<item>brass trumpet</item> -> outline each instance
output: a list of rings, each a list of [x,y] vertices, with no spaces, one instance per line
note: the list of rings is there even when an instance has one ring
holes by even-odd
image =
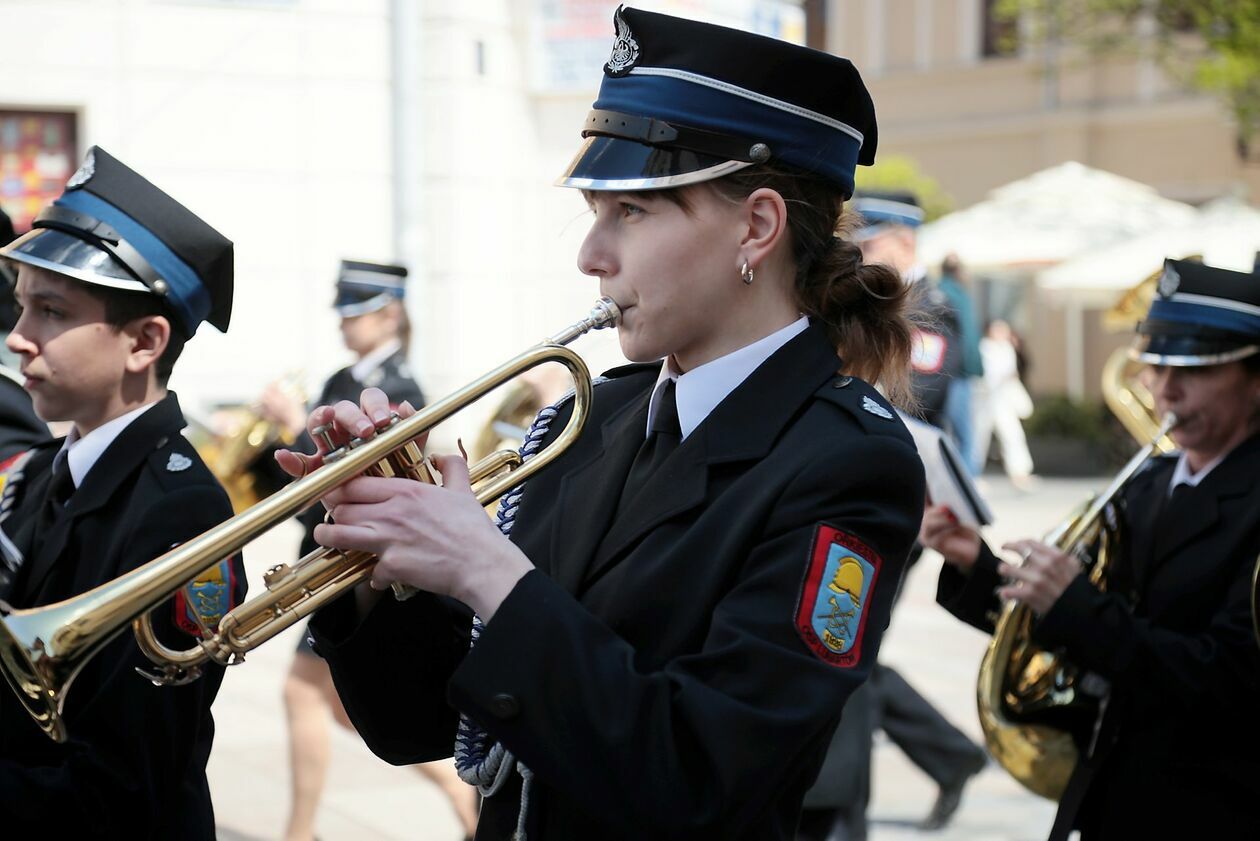
[[[160,667],[150,678],[160,683],[181,683],[196,678],[203,663],[236,664],[253,649],[368,578],[376,557],[367,553],[320,549],[290,566],[275,567],[265,575],[266,592],[230,611],[196,646],[182,652],[169,649],[155,638],[147,614],[192,582],[204,570],[241,550],[249,541],[306,508],[338,486],[363,473],[426,480],[428,476],[417,439],[445,419],[526,370],[546,362],[557,362],[567,367],[574,381],[574,408],[568,423],[553,443],[524,463],[509,450],[493,454],[469,469],[475,481],[486,481],[474,493],[483,506],[553,461],[576,440],[589,416],[592,388],[590,374],[582,358],[564,346],[589,331],[616,325],[621,313],[613,300],[601,297],[588,316],[407,419],[393,419],[368,440],[356,440],[325,455],[324,465],[232,518],[125,575],[74,598],[43,607],[9,612],[0,602],[0,669],[41,729],[58,742],[66,740],[66,726],[61,713],[69,687],[88,659],[132,623],[141,650]]]
[[[980,722],[990,754],[1019,782],[1035,793],[1052,800],[1060,799],[1080,753],[1069,730],[1095,715],[1099,698],[1106,692],[1058,654],[1037,647],[1031,639],[1034,616],[1030,607],[1014,601],[1004,604],[992,638],[982,660],[976,686]],[[1147,445],[1138,452],[1104,490],[1079,514],[1069,518],[1046,537],[1045,542],[1068,554],[1084,559],[1086,549],[1096,544],[1095,557],[1088,569],[1089,580],[1100,589],[1105,589],[1113,555],[1122,539],[1106,521],[1105,510],[1150,458],[1160,452],[1161,444],[1176,422],[1176,416],[1169,411]]]

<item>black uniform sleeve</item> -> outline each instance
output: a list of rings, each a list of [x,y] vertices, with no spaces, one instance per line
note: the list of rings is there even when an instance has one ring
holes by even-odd
[[[710,631],[701,649],[654,668],[644,668],[634,648],[541,572],[527,574],[504,602],[450,681],[450,700],[484,725],[536,774],[577,803],[637,837],[730,837],[780,793],[778,786],[804,772],[802,757],[821,757],[844,704],[872,668],[923,505],[922,469],[911,447],[897,439],[867,439],[867,464],[879,466],[880,474],[855,468],[851,456],[820,457],[786,488],[758,544],[749,547],[746,562],[713,613]],[[820,522],[836,528],[875,549],[882,562],[866,607],[869,612],[856,663],[834,666],[813,653],[798,634],[794,620]]]
[[[1250,606],[1253,564],[1239,564],[1228,587],[1228,595],[1206,628],[1190,633],[1153,625],[1148,619],[1135,615],[1120,595],[1100,591],[1079,574],[1034,629],[1034,639],[1043,646],[1062,648],[1072,661],[1128,688],[1147,687],[1149,692],[1133,692],[1132,704],[1156,706],[1178,705],[1191,715],[1205,709],[1230,710],[1251,714],[1250,701],[1260,689],[1260,652],[1253,633]]]
[[[129,627],[90,660],[67,694],[66,713],[69,735],[62,764],[32,768],[12,760],[0,759],[0,809],[7,831],[35,834],[55,825],[60,835],[86,837],[129,837],[140,828],[157,825],[156,809],[171,806],[154,802],[152,791],[169,787],[169,780],[187,778],[190,765],[205,762],[212,734],[208,710],[222,679],[222,668],[211,665],[201,679],[181,687],[156,687],[135,672],[137,666],[152,670],[153,664],[139,651]],[[217,486],[203,484],[172,491],[150,508],[142,523],[126,542],[126,556],[140,565],[166,552],[172,545],[186,541],[231,515],[226,496]],[[170,602],[153,610],[154,627],[163,639],[187,648],[196,641],[176,629]],[[233,561],[236,604],[244,596],[245,576],[239,557]],[[209,816],[189,816],[190,826]]]
[[[995,591],[1003,582],[997,572],[999,561],[985,541],[981,541],[980,554],[970,572],[962,572],[947,563],[943,564],[938,580],[937,602],[958,619],[986,633],[992,634],[1001,605]]]

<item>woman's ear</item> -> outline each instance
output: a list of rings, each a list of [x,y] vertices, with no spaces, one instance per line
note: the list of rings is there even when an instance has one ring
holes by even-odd
[[[151,315],[134,319],[123,328],[132,339],[132,346],[126,361],[126,370],[131,373],[142,373],[151,368],[156,369],[156,365],[168,346],[171,333],[171,325],[166,317],[159,315]]]
[[[743,204],[747,228],[740,245],[739,262],[748,261],[749,267],[755,271],[787,236],[787,208],[782,196],[775,190],[763,187],[754,191],[745,199]]]

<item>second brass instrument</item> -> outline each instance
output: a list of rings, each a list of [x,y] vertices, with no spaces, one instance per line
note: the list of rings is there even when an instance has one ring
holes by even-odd
[[[292,517],[336,488],[364,472],[423,480],[423,455],[415,440],[444,420],[529,368],[547,362],[563,363],[574,379],[574,406],[570,419],[554,441],[522,465],[514,453],[503,451],[471,467],[470,474],[485,481],[474,493],[482,504],[496,498],[560,456],[577,439],[589,415],[592,392],[591,376],[582,358],[564,346],[588,331],[616,325],[621,313],[612,299],[601,298],[588,316],[407,419],[395,419],[371,438],[353,442],[326,455],[324,465],[227,521],[125,575],[77,597],[39,608],[9,611],[0,616],[0,669],[38,725],[55,741],[64,741],[68,733],[61,712],[68,689],[85,663],[108,642],[133,624],[141,650],[159,667],[150,677],[166,684],[194,679],[203,663],[235,664],[251,650],[368,578],[376,557],[367,553],[320,549],[292,565],[273,568],[266,576],[267,591],[230,611],[197,645],[182,652],[169,649],[155,638],[146,615],[193,581],[204,570],[239,551],[252,539]]]
[[[1043,798],[1060,799],[1078,759],[1079,752],[1070,730],[1094,719],[1098,699],[1106,692],[1105,687],[1089,685],[1090,679],[1058,654],[1039,648],[1030,640],[1035,616],[1027,605],[1012,601],[1003,606],[993,637],[983,657],[977,682],[977,700],[981,725],[990,754],[1020,783]],[[1084,559],[1086,550],[1093,547],[1094,558],[1086,573],[1097,588],[1105,589],[1111,563],[1121,538],[1105,517],[1108,507],[1151,457],[1159,453],[1162,441],[1176,422],[1175,414],[1168,413],[1150,442],[1137,453],[1105,489],[1082,513],[1068,519],[1046,537],[1045,542],[1068,554]]]

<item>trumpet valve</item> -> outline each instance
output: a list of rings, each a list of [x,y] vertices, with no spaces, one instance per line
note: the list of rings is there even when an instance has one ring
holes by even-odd
[[[293,573],[291,568],[288,564],[283,563],[272,566],[264,572],[263,577],[264,585],[270,590],[273,584],[278,583],[289,577]]]

